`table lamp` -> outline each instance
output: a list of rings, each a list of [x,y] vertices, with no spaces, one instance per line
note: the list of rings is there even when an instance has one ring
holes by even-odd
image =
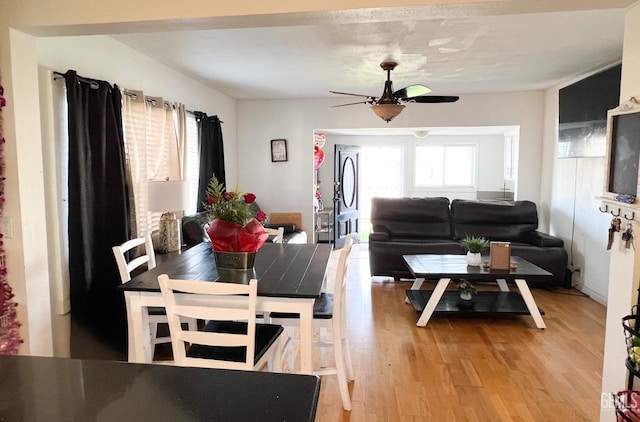
[[[181,226],[181,220],[176,216],[176,212],[183,211],[188,205],[189,198],[187,181],[179,181],[167,180],[163,181],[149,181],[148,188],[148,207],[149,211],[163,212],[159,224],[160,244],[160,250],[165,253],[170,252],[179,251],[182,245]]]

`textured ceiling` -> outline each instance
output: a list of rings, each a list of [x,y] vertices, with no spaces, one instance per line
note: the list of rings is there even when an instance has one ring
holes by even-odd
[[[363,22],[296,24],[259,26],[259,19],[249,27],[241,28],[182,30],[113,35],[118,40],[237,99],[336,98],[338,103],[351,101],[354,97],[338,97],[328,92],[333,90],[380,96],[386,76],[379,66],[380,61],[392,59],[400,64],[392,74],[395,89],[418,83],[430,86],[433,95],[460,95],[476,93],[543,89],[572,80],[581,75],[601,69],[621,60],[624,18],[624,8],[610,9],[530,13],[520,13],[428,19],[417,15],[411,19],[393,20],[398,15],[390,14]]]

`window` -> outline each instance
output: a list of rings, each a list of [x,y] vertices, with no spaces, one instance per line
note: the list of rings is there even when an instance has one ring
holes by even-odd
[[[418,145],[415,149],[415,171],[414,182],[416,187],[435,187],[439,186],[454,187],[468,187],[475,186],[476,182],[476,144],[465,144],[463,145]]]

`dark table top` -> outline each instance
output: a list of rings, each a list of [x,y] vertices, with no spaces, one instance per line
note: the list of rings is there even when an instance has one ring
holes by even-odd
[[[267,243],[260,248],[255,259],[255,273],[250,276],[258,279],[258,296],[265,296],[299,298],[319,298],[332,247],[330,244],[283,244]],[[234,281],[232,272],[219,271],[216,267],[215,258],[209,242],[203,242],[161,263],[154,268],[135,277],[130,281],[117,287],[120,291],[160,291],[157,278],[161,274],[167,274],[170,278],[211,281]]]
[[[314,421],[321,381],[317,376],[180,367],[107,361],[0,355],[0,421],[44,421],[48,422],[99,421],[117,422],[170,421]]]
[[[516,279],[525,279],[529,276],[552,276],[552,274],[541,268],[517,256],[511,256],[511,262],[516,264],[517,268],[510,270],[495,270],[482,266],[478,267],[468,266],[465,255],[435,255],[423,254],[421,255],[404,255],[403,257],[414,277],[423,278],[464,278],[473,281],[490,281],[500,278],[508,281],[512,281]],[[489,257],[483,256],[483,262],[488,261]]]

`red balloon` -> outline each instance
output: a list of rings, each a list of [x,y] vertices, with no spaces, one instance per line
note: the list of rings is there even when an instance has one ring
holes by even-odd
[[[314,154],[314,169],[318,170],[324,160],[324,153],[321,149],[316,146],[313,148],[315,149]]]

